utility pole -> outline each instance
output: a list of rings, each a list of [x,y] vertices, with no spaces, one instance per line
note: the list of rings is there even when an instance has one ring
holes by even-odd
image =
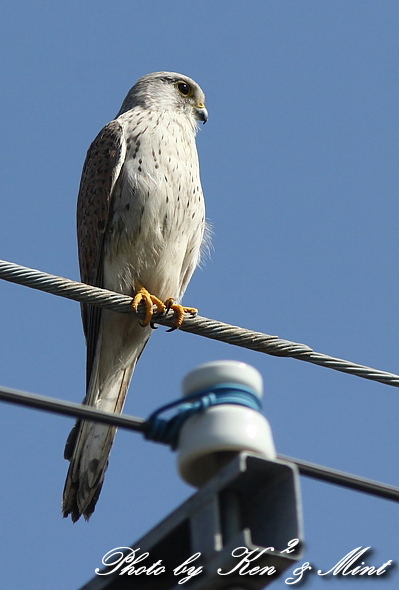
[[[199,490],[144,536],[129,547],[113,548],[103,558],[103,568],[80,590],[122,590],[126,589],[155,590],[180,590],[182,586],[194,590],[258,590],[273,582],[287,568],[295,565],[302,555],[302,523],[298,472],[295,465],[276,459],[271,430],[267,421],[259,411],[238,403],[239,392],[260,397],[262,393],[262,378],[256,370],[243,363],[224,361],[203,365],[189,373],[183,382],[183,395],[190,398],[198,392],[203,396],[223,390],[220,402],[188,418],[181,429],[177,451],[177,463],[180,474],[188,483],[198,486]]]

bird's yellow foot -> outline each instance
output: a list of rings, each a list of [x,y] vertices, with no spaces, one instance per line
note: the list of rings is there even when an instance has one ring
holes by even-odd
[[[187,313],[193,316],[197,315],[198,311],[196,308],[182,306],[182,305],[174,303],[174,298],[170,298],[165,301],[166,311],[173,310],[175,315],[174,321],[174,325],[168,331],[173,331],[177,329],[182,325],[184,318],[184,314]]]
[[[165,313],[167,310],[167,306],[157,297],[151,294],[142,286],[136,282],[135,287],[135,295],[132,302],[132,307],[135,312],[138,312],[138,307],[141,302],[144,302],[145,307],[146,311],[145,316],[141,323],[144,328],[150,324],[154,314],[153,309],[154,304],[157,309],[157,313]]]

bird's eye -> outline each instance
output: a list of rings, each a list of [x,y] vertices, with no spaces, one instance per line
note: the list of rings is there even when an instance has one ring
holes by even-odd
[[[185,97],[189,97],[192,95],[193,91],[191,87],[191,86],[184,82],[177,82],[176,86],[181,95],[182,95]]]

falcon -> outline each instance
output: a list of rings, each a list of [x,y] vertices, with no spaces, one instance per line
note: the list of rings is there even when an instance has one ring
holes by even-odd
[[[197,309],[183,307],[180,302],[199,259],[205,230],[205,211],[195,139],[199,121],[206,122],[208,116],[203,92],[196,82],[180,73],[158,72],[141,77],[128,93],[117,116],[102,129],[89,148],[83,168],[77,204],[77,233],[81,282],[131,296],[135,311],[143,301],[146,311],[144,320],[83,304],[81,310],[87,349],[86,394],[83,403],[111,413],[121,413],[134,368],[151,334],[154,307],[160,313],[172,308],[175,313],[175,328],[180,326],[186,312],[194,315]],[[79,419],[67,439],[64,456],[70,463],[64,489],[62,507],[64,517],[70,516],[75,523],[82,514],[87,521],[93,512],[102,487],[116,428]]]

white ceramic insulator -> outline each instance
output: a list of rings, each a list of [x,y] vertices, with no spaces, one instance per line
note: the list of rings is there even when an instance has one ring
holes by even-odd
[[[179,473],[186,482],[198,488],[209,479],[228,461],[237,453],[245,450],[257,453],[271,460],[275,459],[276,454],[270,425],[264,416],[257,411],[244,406],[229,404],[220,404],[190,417],[184,424],[180,432],[177,457]],[[184,396],[223,383],[232,383],[249,387],[261,398],[263,391],[263,378],[256,369],[244,363],[233,361],[214,361],[200,366],[192,371],[184,378],[182,386]]]

